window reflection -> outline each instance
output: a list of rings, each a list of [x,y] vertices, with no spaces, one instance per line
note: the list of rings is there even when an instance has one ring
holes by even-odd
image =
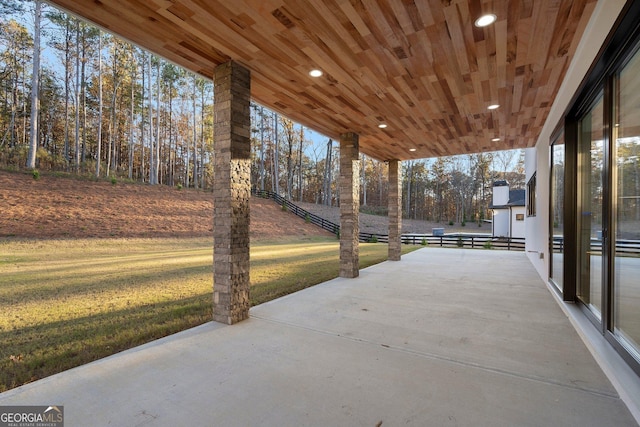
[[[640,169],[639,165],[640,151],[640,54],[636,53],[619,75],[616,81],[614,137],[615,144],[614,151],[615,197],[614,202],[615,222],[614,226],[615,250],[614,279],[615,301],[614,305],[615,323],[615,333],[633,354],[640,355],[640,279],[640,205]]]

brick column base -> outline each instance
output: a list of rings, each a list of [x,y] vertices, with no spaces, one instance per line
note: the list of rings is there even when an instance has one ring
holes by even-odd
[[[229,62],[216,67],[214,75],[214,113],[215,117],[214,136],[214,274],[213,317],[215,321],[232,325],[249,317],[249,295],[250,284],[249,269],[249,243],[250,158],[250,72],[235,62]]]
[[[347,133],[340,136],[340,175],[339,180],[340,202],[340,277],[354,278],[359,275],[359,181],[360,170],[358,134],[353,133]]]

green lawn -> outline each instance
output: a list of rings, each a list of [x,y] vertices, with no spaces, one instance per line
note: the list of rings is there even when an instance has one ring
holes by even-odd
[[[0,392],[211,320],[212,282],[212,240],[204,238],[185,239],[114,239],[96,240],[0,241],[0,388]],[[255,305],[330,279],[338,276],[339,243],[336,239],[314,238],[306,239],[252,242],[251,255],[251,302]],[[387,256],[387,244],[360,244],[360,268],[384,261]],[[403,246],[404,253],[420,247]]]

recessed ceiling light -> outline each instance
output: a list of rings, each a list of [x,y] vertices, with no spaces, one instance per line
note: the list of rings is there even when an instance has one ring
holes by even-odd
[[[309,74],[310,76],[315,77],[319,77],[323,75],[323,72],[321,70],[317,69],[314,69],[309,72]]]
[[[410,148],[409,150],[410,152],[414,152],[418,149],[414,148]]]
[[[387,128],[387,124],[383,123],[381,123],[377,126],[382,129]]]
[[[494,138],[490,141],[495,142],[502,140],[499,138]]]
[[[478,27],[485,27],[494,23],[497,19],[496,15],[492,14],[487,14],[482,16],[475,21],[475,26]]]
[[[500,105],[496,104],[492,104],[494,105],[489,105],[487,108],[487,109],[492,110],[496,109],[500,107]]]

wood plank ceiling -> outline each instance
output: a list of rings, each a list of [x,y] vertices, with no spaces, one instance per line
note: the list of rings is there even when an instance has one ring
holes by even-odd
[[[360,151],[381,160],[421,158],[533,146],[597,0],[180,0],[47,0],[203,76],[211,77],[214,67],[232,59],[252,70],[252,96],[257,102],[335,139],[348,130],[360,134]],[[497,15],[497,22],[483,29],[473,25],[476,19],[487,12]],[[309,70],[318,68],[325,73],[319,78],[309,77]],[[494,111],[486,108],[493,104],[501,105]],[[386,123],[388,128],[380,129],[379,123]]]

